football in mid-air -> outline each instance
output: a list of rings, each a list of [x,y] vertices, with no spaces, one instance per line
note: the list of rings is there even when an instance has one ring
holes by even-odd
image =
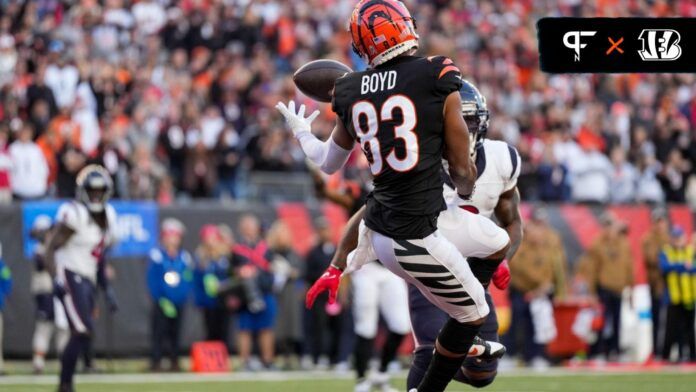
[[[331,102],[332,92],[336,80],[347,73],[352,72],[352,69],[339,61],[327,59],[318,59],[310,62],[302,66],[293,74],[293,81],[300,91],[309,97],[317,101],[324,102]]]

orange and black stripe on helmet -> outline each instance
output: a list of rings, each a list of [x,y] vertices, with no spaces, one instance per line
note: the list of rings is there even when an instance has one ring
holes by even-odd
[[[418,46],[418,37],[415,22],[410,13],[401,1],[395,0],[361,0],[353,10],[349,26],[354,50],[359,55],[367,59],[371,66],[375,66],[385,62]]]

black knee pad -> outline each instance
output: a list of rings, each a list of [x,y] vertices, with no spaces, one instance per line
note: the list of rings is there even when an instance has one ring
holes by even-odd
[[[457,354],[466,355],[470,349],[473,339],[477,334],[481,326],[481,325],[464,324],[459,322],[454,319],[450,318],[445,324],[439,334],[437,340],[441,347],[452,353]]]

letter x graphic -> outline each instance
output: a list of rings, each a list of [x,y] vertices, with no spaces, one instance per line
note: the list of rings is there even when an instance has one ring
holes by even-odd
[[[606,51],[606,55],[608,55],[613,51],[615,50],[622,54],[625,52],[618,46],[625,40],[622,36],[617,42],[613,41],[611,37],[608,37],[608,41],[609,41],[611,45],[609,49]]]

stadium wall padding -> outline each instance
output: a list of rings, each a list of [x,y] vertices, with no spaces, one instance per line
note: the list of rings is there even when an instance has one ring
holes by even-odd
[[[277,217],[288,223],[295,238],[298,253],[302,254],[310,248],[314,237],[312,219],[324,215],[333,226],[335,238],[340,235],[341,225],[347,218],[341,209],[328,205],[320,205],[307,208],[303,203],[289,203],[274,205],[251,203],[234,203],[222,205],[210,202],[198,202],[182,205],[158,208],[158,221],[170,217],[175,217],[183,221],[187,229],[184,240],[185,247],[193,252],[197,243],[200,226],[210,223],[225,223],[235,228],[238,220],[245,213],[253,213],[260,217],[264,227],[268,227]],[[148,354],[150,331],[150,302],[145,283],[146,257],[134,258],[122,258],[110,260],[116,272],[115,287],[121,310],[113,316],[101,311],[98,317],[94,348],[98,355],[131,356]],[[4,323],[4,344],[6,357],[29,357],[31,353],[31,344],[34,320],[34,301],[29,290],[29,283],[33,264],[24,257],[22,231],[23,226],[21,205],[0,206],[0,240],[3,258],[12,270],[14,287],[3,311]],[[595,237],[599,226],[598,219],[604,211],[603,207],[575,205],[547,205],[549,223],[559,230],[566,247],[570,270],[582,251]],[[645,275],[642,267],[639,243],[641,238],[649,226],[649,208],[641,206],[621,206],[610,209],[629,224],[631,241],[636,259],[636,276],[639,282],[644,281]],[[197,309],[189,306],[186,311],[182,335],[185,351],[193,341],[203,338],[202,319]],[[693,214],[685,206],[670,207],[670,217],[690,231],[694,226]],[[522,206],[523,216],[528,216],[532,206],[528,204]]]

